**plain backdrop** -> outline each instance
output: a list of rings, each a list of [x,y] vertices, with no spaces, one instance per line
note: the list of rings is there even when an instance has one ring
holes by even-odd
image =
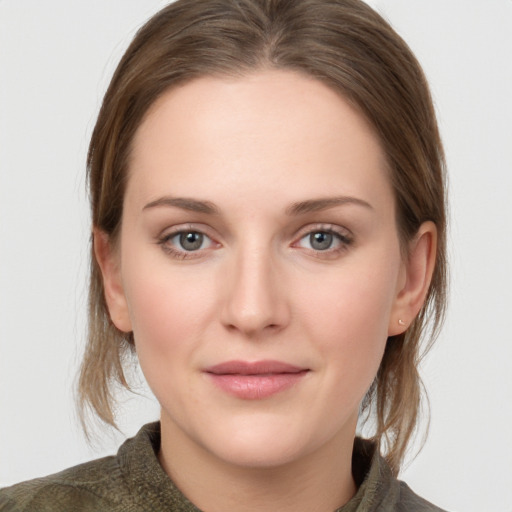
[[[47,474],[104,454],[114,453],[124,436],[103,434],[94,449],[88,446],[80,432],[73,407],[73,388],[76,369],[84,341],[88,255],[89,217],[84,181],[85,153],[99,105],[114,67],[138,26],[167,2],[149,0],[0,0],[0,486]],[[451,295],[448,319],[439,341],[422,368],[432,408],[431,433],[423,450],[401,475],[415,491],[447,510],[470,512],[512,512],[512,330],[512,0],[376,0],[369,2],[385,16],[410,45],[424,67],[431,84],[447,154],[450,179],[451,223],[450,233]],[[133,435],[142,424],[158,417],[158,406],[143,388],[139,397],[123,399],[121,426],[125,436]]]

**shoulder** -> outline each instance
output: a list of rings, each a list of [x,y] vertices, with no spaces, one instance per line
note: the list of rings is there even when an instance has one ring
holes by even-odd
[[[158,422],[143,426],[136,436],[125,441],[115,456],[106,457],[76,466],[55,474],[14,485],[0,490],[0,512],[128,512],[142,509],[154,510],[153,506],[161,497],[162,489],[169,487],[171,497],[181,504],[183,500],[159,465],[156,455],[160,445],[160,430]]]
[[[370,441],[359,438],[355,439],[352,466],[354,479],[360,488],[353,500],[353,506],[360,505],[366,512],[446,512],[414,493],[406,483],[396,478],[385,459],[380,454],[376,445]],[[360,509],[348,507],[347,511],[355,511]],[[342,507],[339,512],[346,512]]]
[[[0,512],[44,512],[87,511],[116,510],[127,493],[116,457],[107,457],[73,467],[53,475],[24,482],[0,490]]]
[[[397,512],[446,512],[446,511],[436,506],[414,493],[404,481],[398,481],[399,491],[399,499],[397,508]]]

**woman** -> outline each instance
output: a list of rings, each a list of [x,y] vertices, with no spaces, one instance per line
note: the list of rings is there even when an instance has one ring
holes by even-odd
[[[353,0],[185,0],[168,5],[140,30],[121,61],[106,94],[90,145],[88,166],[93,224],[89,340],[80,375],[81,408],[92,408],[105,423],[114,424],[112,386],[118,382],[128,387],[121,363],[132,350],[161,406],[160,423],[148,425],[121,447],[118,456],[95,461],[46,478],[4,489],[0,498],[4,510],[316,510],[320,511],[437,510],[395,478],[417,422],[421,384],[417,370],[421,338],[430,320],[434,335],[442,319],[445,289],[445,228],[443,154],[429,92],[421,69],[402,39],[364,3]],[[372,440],[356,438],[357,422],[367,416],[375,420]]]

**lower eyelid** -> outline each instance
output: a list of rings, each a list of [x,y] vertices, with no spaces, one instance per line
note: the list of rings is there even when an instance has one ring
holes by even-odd
[[[177,259],[186,259],[202,256],[205,251],[222,245],[211,236],[206,233],[204,229],[200,229],[194,226],[181,226],[176,229],[159,236],[156,239],[156,243],[161,246],[162,250]],[[353,236],[346,232],[340,232],[331,225],[318,225],[313,228],[304,231],[295,239],[296,241],[292,243],[292,247],[297,245],[305,238],[319,232],[324,232],[333,235],[336,241],[335,246],[323,250],[310,247],[302,247],[303,249],[308,250],[321,258],[322,252],[326,258],[329,255],[333,256],[348,249],[353,242]],[[180,248],[179,244],[171,243],[173,239],[179,235],[188,232],[193,232],[202,234],[208,242],[206,247],[195,250],[188,250]]]
[[[190,259],[188,258],[194,257],[194,252],[180,251],[168,246],[161,244],[161,247],[165,254],[166,254],[176,259],[181,260]]]
[[[199,258],[203,257],[207,252],[213,248],[220,247],[221,244],[216,241],[213,237],[207,234],[206,230],[192,225],[180,225],[182,226],[177,226],[171,231],[166,231],[162,234],[157,236],[155,242],[168,256],[177,260],[183,260]],[[187,233],[197,233],[202,235],[206,241],[206,246],[195,250],[188,250],[181,248],[179,243],[172,240],[180,235]]]

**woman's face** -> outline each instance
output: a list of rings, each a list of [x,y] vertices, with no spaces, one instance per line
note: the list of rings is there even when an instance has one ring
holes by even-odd
[[[276,466],[353,439],[360,403],[376,374],[388,335],[397,334],[399,302],[406,278],[397,235],[393,194],[388,180],[384,154],[374,133],[360,114],[331,89],[317,81],[292,72],[263,71],[240,78],[202,78],[168,92],[155,103],[136,134],[131,157],[119,246],[113,257],[119,259],[106,286],[112,319],[121,330],[133,330],[140,365],[162,408],[162,429],[187,446],[226,462],[244,466]]]

